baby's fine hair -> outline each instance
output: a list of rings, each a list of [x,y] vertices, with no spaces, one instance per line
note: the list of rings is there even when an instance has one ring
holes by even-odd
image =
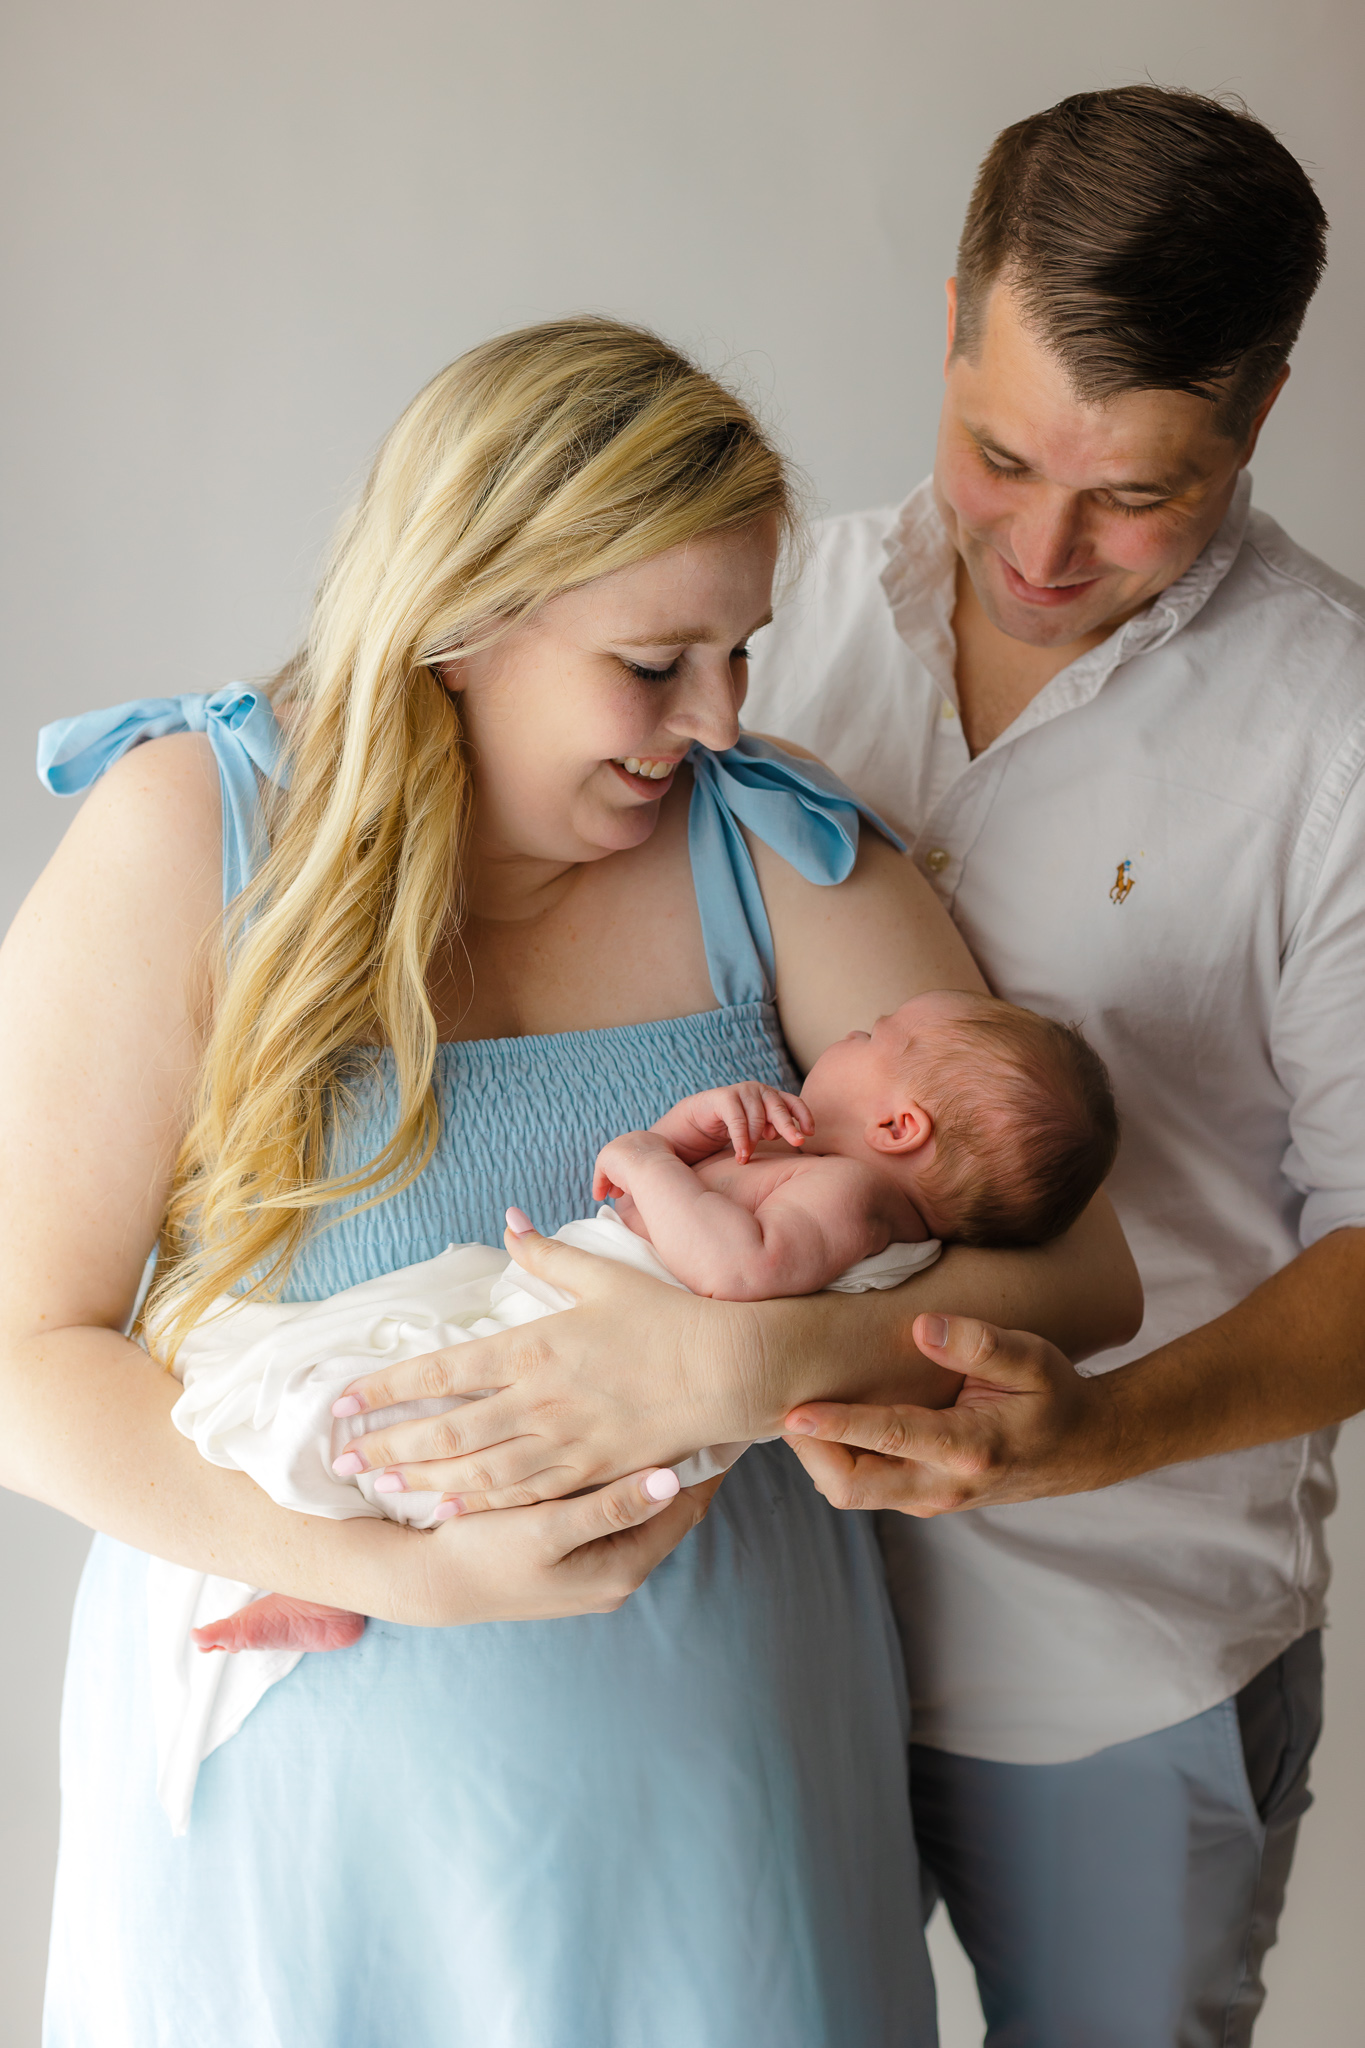
[[[919,1179],[954,1241],[985,1246],[1039,1246],[1068,1230],[1111,1171],[1119,1144],[1119,1119],[1106,1066],[1076,1024],[1064,1024],[995,998],[963,993],[963,1015],[948,1026],[934,1051],[912,1046],[911,1055],[936,1125],[935,1155]]]

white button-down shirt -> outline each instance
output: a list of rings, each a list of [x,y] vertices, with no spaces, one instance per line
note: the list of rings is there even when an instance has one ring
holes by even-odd
[[[832,519],[803,578],[755,647],[746,724],[809,745],[900,830],[1000,995],[1083,1027],[1111,1068],[1125,1132],[1110,1191],[1142,1273],[1147,1309],[1139,1338],[1085,1368],[1109,1370],[1221,1314],[1325,1232],[1365,1221],[1365,594],[1298,549],[1251,501],[1244,478],[1223,526],[1187,574],[1052,681],[974,761],[956,711],[952,622],[955,556],[926,483],[901,508]],[[918,1521],[885,1516],[884,1544],[905,1642],[918,1741],[1002,1762],[1059,1762],[1175,1723],[1227,1697],[1323,1616],[1327,1569],[1321,1526],[1334,1501],[1330,1432],[1151,1474],[1101,1492]],[[1284,1371],[1294,1372],[1299,1332],[1284,1329]]]

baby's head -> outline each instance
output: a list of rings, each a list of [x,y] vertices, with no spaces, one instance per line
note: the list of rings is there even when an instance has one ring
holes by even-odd
[[[866,1033],[855,1033],[828,1049],[811,1069],[802,1092],[815,1118],[817,1139],[847,1156],[875,1159],[894,1173],[934,1234],[962,1243],[999,1246],[1040,1244],[1066,1231],[1095,1193],[1113,1165],[1118,1143],[1118,1118],[1105,1066],[1075,1026],[1063,1025],[992,997],[967,992],[937,991],[909,1001]]]

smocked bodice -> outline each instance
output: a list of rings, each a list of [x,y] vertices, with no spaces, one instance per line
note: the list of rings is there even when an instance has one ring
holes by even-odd
[[[442,1126],[436,1152],[421,1177],[380,1204],[313,1234],[295,1260],[283,1298],[312,1301],[394,1268],[435,1256],[453,1242],[501,1243],[507,1205],[521,1205],[545,1233],[592,1211],[591,1184],[596,1152],[620,1131],[648,1127],[681,1097],[734,1079],[757,1078],[789,1089],[797,1084],[771,1003],[752,1001],[673,1019],[595,1031],[446,1043],[439,1047],[434,1083]],[[383,1057],[357,1091],[356,1112],[338,1134],[334,1160],[342,1172],[359,1167],[381,1150],[393,1125],[387,1101],[388,1063]]]

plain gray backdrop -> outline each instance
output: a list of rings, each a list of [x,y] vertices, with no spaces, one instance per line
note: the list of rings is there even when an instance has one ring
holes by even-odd
[[[272,670],[296,642],[324,537],[388,423],[435,369],[489,332],[570,310],[603,310],[647,321],[733,376],[759,401],[831,510],[902,496],[930,464],[942,351],[943,287],[975,164],[998,128],[1073,91],[1144,79],[1240,94],[1310,167],[1334,224],[1331,264],[1255,467],[1257,496],[1303,544],[1365,581],[1365,424],[1358,401],[1365,309],[1365,12],[1356,0],[1037,0],[893,0],[519,0],[303,4],[298,0],[29,2],[13,11],[0,138],[6,161],[9,308],[4,333],[3,749],[0,756],[0,926],[5,925],[68,817],[32,779],[33,734],[43,720],[136,695],[193,691]],[[6,1678],[0,1697],[0,2033],[16,2048],[35,2044],[56,1824],[56,1729],[64,1635],[87,1534],[51,1510],[2,1494]],[[1365,1701],[1365,1437],[1347,1430],[1328,1668],[1330,1717],[1259,2048],[1356,2048],[1360,1841],[1365,1837],[1365,1776],[1355,1735]],[[980,2042],[975,1995],[941,1919],[934,1928],[946,2048]]]

